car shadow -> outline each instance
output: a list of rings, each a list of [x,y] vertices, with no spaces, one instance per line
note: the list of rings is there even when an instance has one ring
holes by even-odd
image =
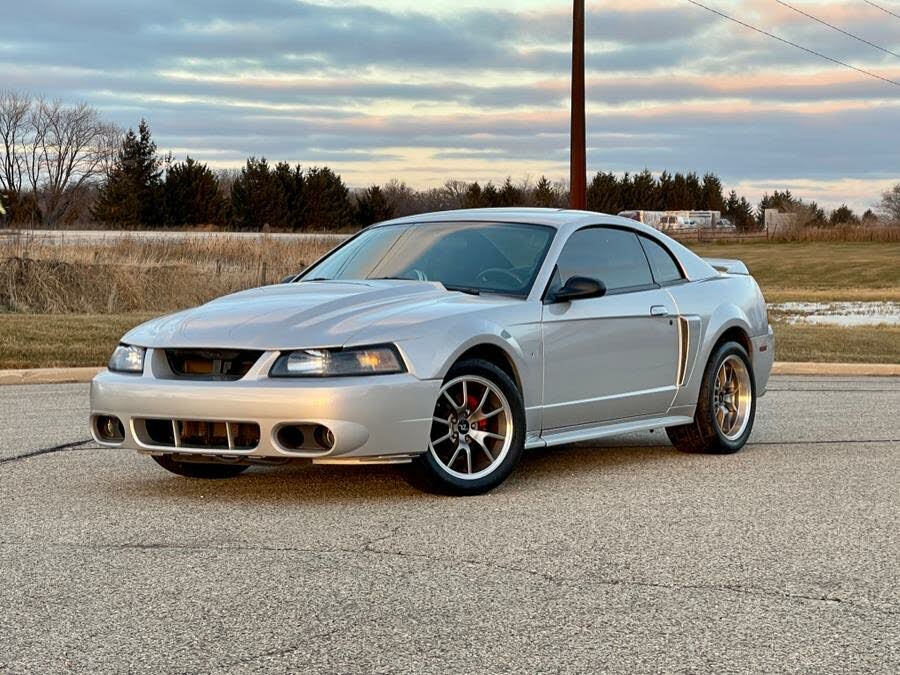
[[[383,465],[363,466],[331,466],[302,463],[270,467],[253,467],[237,478],[218,481],[189,479],[169,474],[145,457],[146,466],[137,477],[116,482],[116,490],[126,490],[134,497],[170,498],[176,500],[248,504],[256,503],[279,504],[345,502],[357,500],[391,502],[439,500],[448,498],[424,493],[406,483],[400,467]],[[582,443],[527,451],[509,480],[496,491],[505,493],[544,492],[549,484],[577,475],[582,477],[615,472],[633,466],[683,463],[685,456],[668,445],[632,444],[611,441],[606,443]]]

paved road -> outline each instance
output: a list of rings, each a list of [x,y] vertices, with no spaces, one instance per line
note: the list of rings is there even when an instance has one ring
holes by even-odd
[[[639,434],[595,447],[575,446],[529,453],[510,483],[491,495],[466,499],[437,498],[413,492],[387,467],[363,469],[330,467],[256,468],[232,482],[200,482],[170,476],[136,454],[84,445],[28,456],[37,451],[84,439],[85,386],[0,387],[0,672],[114,671],[247,672],[278,670],[332,672],[589,671],[862,671],[899,672],[900,656],[900,380],[775,378],[761,405],[756,431],[746,451],[726,458],[677,454],[658,434]]]

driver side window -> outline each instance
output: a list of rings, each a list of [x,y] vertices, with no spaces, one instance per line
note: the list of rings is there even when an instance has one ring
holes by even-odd
[[[654,285],[649,265],[636,234],[625,230],[600,227],[590,227],[575,232],[567,241],[559,257],[557,264],[557,271],[552,284],[552,289],[558,288],[573,276],[583,276],[597,279],[606,285],[608,293],[636,290]]]

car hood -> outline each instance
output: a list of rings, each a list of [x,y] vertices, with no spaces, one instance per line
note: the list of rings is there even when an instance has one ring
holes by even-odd
[[[462,313],[482,311],[522,301],[513,298],[492,295],[476,296],[448,291],[439,283],[410,281],[372,280],[351,281],[301,282],[261,287],[225,296],[198,307],[149,321],[135,328],[123,337],[123,342],[147,347],[230,348],[277,350],[316,347],[338,347],[370,340],[387,341],[410,339],[420,336],[435,328],[435,321]]]

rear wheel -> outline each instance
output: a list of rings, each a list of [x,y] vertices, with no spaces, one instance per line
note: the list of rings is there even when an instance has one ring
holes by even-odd
[[[725,342],[717,348],[711,356],[704,373],[694,419],[691,424],[667,428],[666,432],[675,447],[684,452],[722,454],[735,453],[743,447],[751,433],[755,415],[755,381],[749,357],[745,349],[736,342]]]
[[[207,479],[223,479],[235,477],[248,469],[249,465],[218,463],[183,461],[179,461],[168,455],[151,455],[154,461],[167,470],[180,476]]]
[[[521,395],[512,379],[497,366],[478,358],[457,363],[448,373],[435,404],[427,451],[416,459],[408,469],[408,477],[415,486],[431,492],[459,495],[481,494],[494,488],[506,479],[520,459],[524,447],[525,425],[524,406]]]

